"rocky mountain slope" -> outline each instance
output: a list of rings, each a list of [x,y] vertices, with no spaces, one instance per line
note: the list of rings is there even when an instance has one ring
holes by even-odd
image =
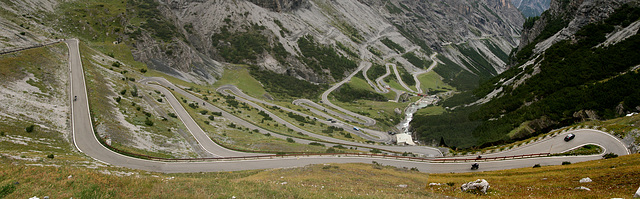
[[[551,0],[512,0],[512,4],[520,10],[525,17],[532,17],[539,16],[545,11],[549,8]]]
[[[464,143],[474,139],[477,145],[488,145],[526,138],[552,129],[586,120],[608,119],[623,116],[629,113],[640,111],[640,106],[635,99],[640,92],[638,72],[639,58],[638,49],[640,38],[638,31],[640,24],[640,10],[636,1],[618,0],[614,1],[596,0],[583,1],[552,1],[550,9],[535,21],[526,22],[518,52],[514,52],[513,67],[496,77],[484,83],[470,95],[465,97],[453,98],[444,104],[457,107],[454,111],[439,118],[422,117],[415,120],[415,128],[422,132],[438,131],[442,133],[431,134],[431,139],[439,140],[441,134],[448,143],[462,144],[460,137],[470,138]],[[466,134],[458,132],[457,137],[446,136],[447,128],[440,126],[427,127],[444,118],[458,120],[457,126],[465,126]]]
[[[460,1],[425,2],[421,1],[338,1],[316,0],[280,1],[177,1],[160,1],[156,7],[168,22],[174,26],[174,39],[160,40],[154,37],[154,30],[140,27],[142,37],[134,37],[135,57],[156,69],[167,71],[174,69],[180,72],[196,71],[200,68],[220,68],[218,63],[197,65],[189,64],[191,59],[204,56],[220,62],[252,64],[280,73],[284,73],[313,82],[334,82],[350,70],[348,66],[338,69],[312,63],[307,59],[318,60],[300,47],[300,39],[308,35],[312,36],[311,40],[336,51],[338,56],[344,56],[352,60],[365,59],[375,61],[394,57],[411,71],[424,70],[424,66],[415,66],[395,51],[379,41],[387,38],[426,61],[431,61],[428,55],[435,51],[442,54],[440,62],[452,63],[451,67],[455,74],[465,71],[476,76],[495,76],[505,69],[507,55],[513,47],[517,46],[521,25],[525,21],[508,1],[490,1],[486,2]],[[233,46],[241,46],[250,50],[239,49]],[[378,57],[370,52],[380,52]],[[252,41],[250,45],[241,41]],[[448,79],[456,79],[455,75]]]
[[[188,81],[213,83],[222,74],[224,63],[249,64],[316,83],[334,82],[355,68],[347,59],[356,62],[362,59],[378,62],[396,60],[410,72],[424,71],[432,60],[428,56],[435,52],[440,54],[435,60],[443,64],[435,70],[449,82],[474,77],[466,87],[476,83],[478,79],[496,75],[505,70],[509,52],[518,45],[520,30],[524,20],[515,7],[505,0],[477,1],[466,0],[462,1],[446,0],[438,2],[398,0],[387,1],[377,0],[373,1],[287,0],[270,1],[258,0],[223,1],[179,0],[135,0],[119,2],[63,2],[47,0],[31,0],[5,6],[15,17],[26,18],[18,13],[36,13],[21,8],[34,8],[43,15],[34,16],[37,20],[21,35],[20,19],[4,23],[9,29],[0,45],[11,46],[28,45],[29,42],[16,43],[24,39],[36,43],[50,38],[76,36],[88,41],[130,45],[135,60],[143,62],[150,67]],[[313,49],[300,47],[302,38],[321,46],[332,55],[327,58],[317,57]],[[394,44],[401,46],[402,52],[389,46]],[[36,34],[32,34],[36,28],[43,29]]]

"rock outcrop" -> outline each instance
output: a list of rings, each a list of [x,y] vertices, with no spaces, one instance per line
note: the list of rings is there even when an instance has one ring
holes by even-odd
[[[474,190],[478,190],[483,193],[486,194],[487,189],[490,187],[489,183],[484,179],[478,179],[475,181],[469,182],[462,185],[461,186],[461,191],[466,192],[464,191]]]

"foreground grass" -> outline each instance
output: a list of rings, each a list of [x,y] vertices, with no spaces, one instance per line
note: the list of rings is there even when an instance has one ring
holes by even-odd
[[[431,174],[428,182],[447,183],[454,183],[454,186],[426,186],[425,191],[463,198],[483,198],[484,196],[460,192],[460,184],[478,179],[485,179],[492,185],[486,196],[498,198],[541,198],[631,198],[638,187],[638,177],[640,177],[640,153],[611,159],[592,161],[568,165],[550,166],[538,168],[527,168],[499,171],[453,174]],[[579,179],[590,177],[594,181],[590,183],[579,183]],[[584,186],[592,191],[577,190],[573,188]]]
[[[391,167],[375,167],[367,164],[314,165],[298,168],[229,172],[183,174],[168,174],[150,173],[125,169],[103,167],[96,169],[65,167],[53,167],[27,166],[18,161],[7,158],[0,158],[0,186],[13,185],[16,189],[5,197],[10,198],[28,198],[33,196],[57,198],[173,198],[230,198],[234,196],[238,198],[337,198],[341,197],[354,198],[422,198],[435,196],[422,189],[427,180],[428,175],[423,173]],[[406,189],[397,186],[402,184],[409,185]],[[14,162],[21,165],[12,165]]]
[[[238,198],[423,198],[442,198],[446,196],[461,198],[483,198],[488,196],[494,198],[611,198],[615,197],[630,198],[637,188],[637,180],[640,175],[640,154],[635,154],[606,160],[600,160],[564,165],[485,172],[448,174],[427,174],[399,168],[366,164],[331,164],[317,165],[295,168],[244,171],[183,174],[164,174],[109,167],[99,167],[95,169],[66,166],[59,167],[39,166],[31,166],[29,161],[17,160],[6,157],[0,158],[0,186],[14,185],[15,189],[6,195],[7,198],[28,198],[34,196],[58,198],[230,198],[234,196]],[[487,195],[461,192],[459,188],[461,184],[477,179],[486,179],[491,185]],[[579,183],[580,178],[591,177],[593,183]],[[588,187],[592,191],[572,190],[580,186]],[[442,186],[427,186],[432,182],[442,183]],[[408,185],[404,189],[397,185]],[[452,182],[453,186],[445,185]]]

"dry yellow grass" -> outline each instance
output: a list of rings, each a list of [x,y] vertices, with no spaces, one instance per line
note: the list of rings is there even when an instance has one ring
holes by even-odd
[[[48,195],[53,198],[228,198],[234,196],[238,198],[441,198],[448,196],[461,198],[630,198],[640,184],[637,180],[640,176],[640,153],[607,160],[600,160],[561,166],[554,166],[486,172],[451,174],[428,174],[385,166],[378,167],[370,164],[330,164],[305,166],[307,167],[247,171],[180,174],[162,174],[110,167],[104,167],[93,169],[71,166],[53,167],[26,166],[33,163],[9,158],[0,158],[0,187],[18,182],[13,192],[5,197],[10,198],[25,198]],[[461,192],[458,188],[462,183],[479,179],[487,179],[491,185],[487,195]],[[452,181],[455,186],[426,186],[431,182],[447,183]],[[133,172],[131,176],[122,176],[102,173],[106,171],[113,173]],[[589,177],[595,182],[582,184],[577,181],[584,177]],[[588,187],[592,191],[572,190],[580,186]],[[397,186],[403,184],[408,186],[404,188]],[[47,160],[43,160],[42,164],[47,164]]]
[[[487,172],[452,174],[431,174],[428,182],[436,182],[444,184],[452,181],[455,186],[426,186],[425,191],[463,198],[483,198],[489,196],[493,198],[631,198],[640,185],[640,153],[611,159],[592,161],[568,165],[550,166],[538,168],[528,168]],[[486,179],[491,185],[487,195],[477,195],[470,193],[464,193],[460,191],[460,185],[478,179]],[[592,178],[593,182],[589,183],[579,183],[579,180],[586,177]],[[575,190],[573,188],[584,186],[592,191]]]

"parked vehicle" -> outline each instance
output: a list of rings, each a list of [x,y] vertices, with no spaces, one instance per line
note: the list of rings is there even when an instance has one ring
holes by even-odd
[[[571,133],[569,134],[566,136],[565,135],[564,141],[567,142],[575,138],[575,134]]]
[[[353,130],[357,131],[361,130],[359,128],[355,127],[353,127]]]

